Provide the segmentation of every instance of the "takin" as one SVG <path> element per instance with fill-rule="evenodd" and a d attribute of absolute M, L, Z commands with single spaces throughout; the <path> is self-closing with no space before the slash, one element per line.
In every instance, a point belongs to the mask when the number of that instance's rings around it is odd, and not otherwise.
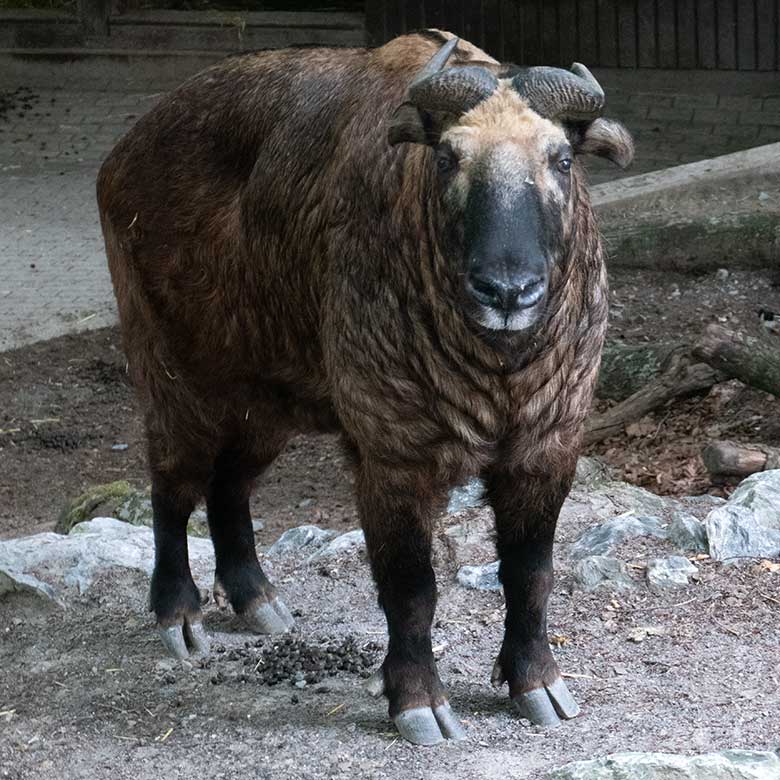
<path fill-rule="evenodd" d="M 448 700 L 432 654 L 431 629 L 437 595 L 431 559 L 432 524 L 452 487 L 479 474 L 493 510 L 506 608 L 505 633 L 491 677 L 497 688 L 505 682 L 520 715 L 546 726 L 579 713 L 549 649 L 546 622 L 556 521 L 571 484 L 602 350 L 608 301 L 603 250 L 578 156 L 590 152 L 626 167 L 634 155 L 631 137 L 620 124 L 603 118 L 604 92 L 584 65 L 565 69 L 505 65 L 448 33 L 430 30 L 397 38 L 377 49 L 288 49 L 235 56 L 202 71 L 159 102 L 115 147 L 98 173 L 98 203 L 129 373 L 145 414 L 156 551 L 149 603 L 167 651 L 179 657 L 208 651 L 199 594 L 189 570 L 186 529 L 189 515 L 204 497 L 216 557 L 215 590 L 259 634 L 290 630 L 294 619 L 258 563 L 249 509 L 252 484 L 299 432 L 339 432 L 355 470 L 356 498 L 373 575 L 389 633 L 387 655 L 370 687 L 389 701 L 389 714 L 403 738 L 420 745 L 461 738 L 465 733 Z"/>

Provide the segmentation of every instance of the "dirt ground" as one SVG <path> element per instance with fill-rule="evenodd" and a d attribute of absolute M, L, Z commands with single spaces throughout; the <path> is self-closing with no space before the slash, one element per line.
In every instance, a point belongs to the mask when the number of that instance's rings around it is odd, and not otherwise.
<path fill-rule="evenodd" d="M 260 650 L 213 606 L 207 613 L 206 625 L 224 649 L 206 663 L 180 665 L 164 659 L 145 607 L 146 583 L 139 577 L 112 575 L 66 610 L 44 610 L 20 597 L 0 602 L 0 778 L 282 778 L 542 778 L 547 768 L 624 749 L 695 753 L 734 747 L 764 749 L 780 748 L 777 720 L 780 700 L 780 574 L 758 561 L 727 567 L 701 559 L 699 581 L 671 593 L 652 593 L 643 585 L 630 592 L 571 593 L 567 547 L 588 524 L 586 515 L 571 511 L 561 521 L 557 550 L 558 579 L 549 611 L 558 661 L 583 709 L 583 716 L 551 732 L 531 727 L 511 712 L 505 693 L 492 691 L 488 676 L 502 637 L 502 595 L 465 590 L 454 583 L 452 562 L 439 561 L 440 600 L 434 634 L 442 676 L 469 733 L 466 742 L 419 750 L 396 739 L 382 703 L 368 698 L 357 675 L 346 672 L 306 688 L 263 684 L 252 664 Z M 64 501 L 92 484 L 124 478 L 140 487 L 146 484 L 142 430 L 125 377 L 116 330 L 109 329 L 39 344 L 0 355 L 0 537 L 50 530 Z M 776 445 L 780 439 L 778 401 L 730 383 L 702 398 L 685 401 L 655 415 L 635 434 L 618 436 L 594 448 L 630 480 L 664 493 L 724 492 L 706 482 L 697 459 L 702 446 L 717 432 Z M 752 333 L 758 330 L 757 308 L 780 310 L 780 292 L 772 275 L 756 271 L 694 277 L 631 271 L 613 274 L 611 337 L 627 340 L 692 340 L 708 322 L 721 320 Z M 253 500 L 253 515 L 265 521 L 257 542 L 270 545 L 284 528 L 309 522 L 346 531 L 357 526 L 349 473 L 333 438 L 299 437 L 264 477 Z M 339 642 L 351 635 L 360 646 L 385 642 L 385 629 L 365 562 L 357 552 L 328 566 L 313 566 L 293 558 L 268 563 L 266 567 L 295 613 L 301 638 Z M 648 557 L 673 553 L 668 544 L 657 541 L 628 544 L 619 554 L 639 580 Z"/>

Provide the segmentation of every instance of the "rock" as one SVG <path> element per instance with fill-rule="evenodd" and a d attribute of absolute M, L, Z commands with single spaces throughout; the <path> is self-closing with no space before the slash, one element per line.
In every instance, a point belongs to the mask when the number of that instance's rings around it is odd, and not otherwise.
<path fill-rule="evenodd" d="M 571 546 L 570 554 L 573 559 L 578 560 L 591 556 L 602 556 L 611 549 L 627 539 L 635 537 L 648 535 L 663 539 L 667 538 L 667 533 L 658 517 L 652 516 L 637 516 L 630 514 L 622 514 L 584 532 Z"/>
<path fill-rule="evenodd" d="M 81 593 L 88 591 L 96 578 L 116 568 L 130 570 L 150 577 L 154 561 L 154 544 L 152 531 L 145 527 L 137 527 L 113 518 L 97 518 L 75 525 L 68 535 L 45 533 L 0 542 L 0 571 L 4 576 L 3 581 L 11 580 L 24 583 L 25 578 L 33 578 L 34 582 L 27 581 L 34 588 L 39 581 L 43 586 L 43 590 L 49 598 L 60 598 L 74 591 Z M 213 548 L 209 540 L 189 538 L 189 559 L 194 574 L 200 573 L 210 578 L 214 565 Z"/>
<path fill-rule="evenodd" d="M 336 531 L 323 529 L 313 525 L 305 525 L 286 530 L 274 544 L 268 550 L 266 555 L 277 556 L 304 551 L 309 553 L 322 547 L 336 536 Z"/>
<path fill-rule="evenodd" d="M 118 506 L 114 514 L 116 518 L 132 525 L 153 527 L 153 510 L 151 501 L 150 490 L 145 491 L 131 490 Z M 207 514 L 203 509 L 197 509 L 191 514 L 188 524 L 187 532 L 189 536 L 204 537 L 210 537 L 208 525 Z"/>
<path fill-rule="evenodd" d="M 105 516 L 115 514 L 117 507 L 130 495 L 135 492 L 128 482 L 123 480 L 94 486 L 89 489 L 68 503 L 61 511 L 55 526 L 55 533 L 66 534 L 77 524 L 101 514 Z"/>
<path fill-rule="evenodd" d="M 707 552 L 709 547 L 705 525 L 694 516 L 681 510 L 674 513 L 668 531 L 669 541 L 678 549 L 684 551 Z"/>
<path fill-rule="evenodd" d="M 698 568 L 682 556 L 672 556 L 664 559 L 653 559 L 648 562 L 646 573 L 648 583 L 651 587 L 664 588 L 684 587 L 688 585 L 689 577 L 694 577 L 698 575 Z"/>
<path fill-rule="evenodd" d="M 634 584 L 630 577 L 626 565 L 614 558 L 603 556 L 589 556 L 577 562 L 573 568 L 572 573 L 574 586 L 585 591 L 593 591 L 603 584 L 619 589 L 631 588 Z"/>
<path fill-rule="evenodd" d="M 55 533 L 67 534 L 77 524 L 96 517 L 113 517 L 133 525 L 151 527 L 153 523 L 153 513 L 149 488 L 144 491 L 133 488 L 127 481 L 117 481 L 92 487 L 72 501 L 63 509 L 55 526 Z M 209 532 L 206 512 L 201 509 L 193 511 L 188 524 L 188 532 L 189 536 L 208 537 Z"/>
<path fill-rule="evenodd" d="M 771 752 L 731 750 L 699 756 L 684 756 L 660 753 L 621 753 L 594 760 L 576 762 L 550 772 L 545 776 L 547 780 L 780 780 L 780 756 Z"/>
<path fill-rule="evenodd" d="M 4 568 L 0 561 L 0 598 L 6 595 L 15 593 L 26 594 L 62 605 L 54 588 L 37 578 L 19 571 Z"/>
<path fill-rule="evenodd" d="M 726 503 L 726 499 L 720 497 L 707 494 L 696 496 L 690 496 L 685 499 L 686 503 L 690 505 L 713 506 L 719 506 Z"/>
<path fill-rule="evenodd" d="M 705 520 L 710 552 L 713 559 L 722 561 L 742 557 L 762 557 L 767 558 L 780 556 L 780 470 L 769 470 L 754 474 L 743 480 L 725 504 L 712 510 Z"/>
<path fill-rule="evenodd" d="M 458 583 L 464 587 L 472 589 L 494 591 L 498 591 L 502 590 L 502 586 L 498 578 L 499 560 L 495 562 L 479 566 L 464 566 L 457 572 L 456 579 Z"/>
<path fill-rule="evenodd" d="M 463 521 L 447 527 L 436 534 L 434 548 L 436 565 L 459 567 L 479 560 L 484 560 L 495 554 L 494 529 L 495 524 L 492 510 L 487 507 L 462 515 Z"/>
<path fill-rule="evenodd" d="M 593 487 L 611 480 L 612 476 L 611 470 L 608 465 L 597 458 L 591 457 L 581 456 L 578 460 L 576 468 L 575 479 L 575 484 L 579 487 Z"/>
<path fill-rule="evenodd" d="M 632 512 L 636 515 L 655 515 L 676 504 L 674 500 L 657 495 L 640 487 L 624 482 L 612 481 L 601 484 L 595 492 L 591 492 L 591 498 L 600 497 L 610 503 L 613 513 L 615 506 L 622 508 L 623 512 Z"/>
<path fill-rule="evenodd" d="M 357 550 L 365 548 L 365 538 L 363 530 L 354 530 L 337 536 L 324 546 L 315 552 L 308 560 L 315 561 L 344 554 Z"/>
<path fill-rule="evenodd" d="M 481 479 L 474 478 L 464 485 L 454 488 L 450 492 L 448 505 L 446 511 L 447 514 L 452 514 L 470 508 L 474 508 L 482 506 L 484 499 L 485 486 Z"/>

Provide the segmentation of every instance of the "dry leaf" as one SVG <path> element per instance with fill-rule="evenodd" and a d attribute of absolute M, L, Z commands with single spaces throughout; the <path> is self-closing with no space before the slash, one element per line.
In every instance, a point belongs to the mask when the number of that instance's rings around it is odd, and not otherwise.
<path fill-rule="evenodd" d="M 776 573 L 780 572 L 780 562 L 775 562 L 768 560 L 762 560 L 760 563 L 760 567 L 772 573 Z"/>

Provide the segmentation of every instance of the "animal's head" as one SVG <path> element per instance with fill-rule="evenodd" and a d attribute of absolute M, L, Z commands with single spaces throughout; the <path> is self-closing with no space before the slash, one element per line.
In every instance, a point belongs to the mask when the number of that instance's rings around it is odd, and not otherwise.
<path fill-rule="evenodd" d="M 585 152 L 605 157 L 625 168 L 633 159 L 633 144 L 627 131 L 618 123 L 601 118 L 605 93 L 584 65 L 575 64 L 570 71 L 540 66 L 523 70 L 486 63 L 443 68 L 459 41 L 451 38 L 410 83 L 405 100 L 395 113 L 389 131 L 390 143 L 412 142 L 431 146 L 449 239 L 460 248 L 462 293 L 468 313 L 477 322 L 490 330 L 516 332 L 532 327 L 542 320 L 551 274 L 566 260 L 575 212 L 576 188 L 576 156 Z"/>

